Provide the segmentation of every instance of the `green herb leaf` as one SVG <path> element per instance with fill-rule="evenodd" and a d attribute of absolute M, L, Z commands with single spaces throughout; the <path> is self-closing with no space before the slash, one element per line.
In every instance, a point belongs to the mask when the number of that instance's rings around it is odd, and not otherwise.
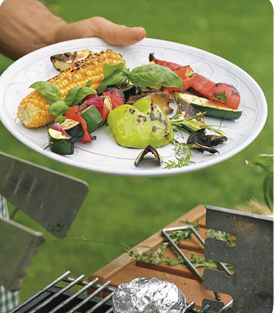
<path fill-rule="evenodd" d="M 57 116 L 55 120 L 55 123 L 61 123 L 67 119 L 68 118 L 61 114 Z"/>
<path fill-rule="evenodd" d="M 78 87 L 73 88 L 68 92 L 66 97 L 65 99 L 65 103 L 70 107 L 77 105 L 82 100 L 87 96 L 91 94 L 96 94 L 96 92 L 93 88 L 80 86 L 76 86 Z"/>
<path fill-rule="evenodd" d="M 225 92 L 220 92 L 222 93 L 214 93 L 213 98 L 226 104 L 227 102 L 227 98 Z"/>
<path fill-rule="evenodd" d="M 251 160 L 246 162 L 248 165 L 253 166 L 258 166 L 262 167 L 265 171 L 272 173 L 273 173 L 273 155 L 263 154 L 261 154 L 255 157 Z"/>
<path fill-rule="evenodd" d="M 57 101 L 52 104 L 48 110 L 49 113 L 53 115 L 58 116 L 61 114 L 65 113 L 69 108 L 66 104 L 65 102 L 60 100 L 61 101 Z"/>
<path fill-rule="evenodd" d="M 130 72 L 129 78 L 132 84 L 142 87 L 148 87 L 156 85 L 161 85 L 167 87 L 176 87 L 182 90 L 183 86 L 182 80 L 170 69 L 166 67 L 155 64 L 147 64 L 135 68 Z"/>
<path fill-rule="evenodd" d="M 51 104 L 57 101 L 61 100 L 61 94 L 59 89 L 58 88 L 58 87 L 51 83 L 46 81 L 39 81 L 34 83 L 29 87 L 35 89 L 42 94 L 47 102 Z"/>
<path fill-rule="evenodd" d="M 90 80 L 86 83 L 86 87 L 91 87 L 92 83 L 92 80 Z"/>
<path fill-rule="evenodd" d="M 104 66 L 104 78 L 106 78 L 111 75 L 112 75 L 114 71 L 116 71 L 118 68 L 119 70 L 124 68 L 125 64 L 126 63 L 120 62 L 117 63 L 113 64 L 112 65 L 108 63 L 105 63 Z"/>
<path fill-rule="evenodd" d="M 100 94 L 104 92 L 108 87 L 109 86 L 119 85 L 124 83 L 128 80 L 129 74 L 129 69 L 123 68 L 119 68 L 114 71 L 114 72 L 102 80 L 102 81 L 98 88 L 98 93 Z M 105 73 L 104 72 L 104 77 L 105 77 Z"/>

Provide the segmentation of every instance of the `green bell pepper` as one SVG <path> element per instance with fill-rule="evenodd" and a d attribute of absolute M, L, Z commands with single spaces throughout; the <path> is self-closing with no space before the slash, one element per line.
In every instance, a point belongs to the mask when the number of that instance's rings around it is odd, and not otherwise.
<path fill-rule="evenodd" d="M 108 116 L 108 123 L 111 129 L 116 142 L 123 147 L 134 148 L 145 148 L 150 145 L 156 148 L 166 145 L 172 141 L 174 137 L 172 126 L 168 118 L 159 106 L 158 106 L 149 99 L 142 99 L 137 101 L 132 105 L 127 104 L 119 106 L 110 112 Z"/>

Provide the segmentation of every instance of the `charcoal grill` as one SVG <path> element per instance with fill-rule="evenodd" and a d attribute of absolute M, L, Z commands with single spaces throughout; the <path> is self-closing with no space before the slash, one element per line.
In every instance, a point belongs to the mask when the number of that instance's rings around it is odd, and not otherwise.
<path fill-rule="evenodd" d="M 110 286 L 111 280 L 103 284 L 98 284 L 96 279 L 89 281 L 83 280 L 84 274 L 76 278 L 70 277 L 70 270 L 53 281 L 31 297 L 11 311 L 10 313 L 88 313 L 109 313 L 113 312 L 112 303 L 112 296 L 116 288 Z M 195 306 L 195 302 L 192 301 L 185 310 L 185 313 L 210 313 L 208 303 L 202 308 L 198 308 Z M 71 291 L 70 289 L 78 285 L 80 289 L 77 291 Z M 90 288 L 94 289 L 89 296 L 85 292 Z M 227 305 L 218 312 L 221 313 L 226 311 Z M 102 294 L 102 290 L 106 296 L 100 297 L 97 295 Z M 64 282 L 65 286 L 59 286 L 57 285 Z"/>
<path fill-rule="evenodd" d="M 184 313 L 245 313 L 249 312 L 258 313 L 271 313 L 273 304 L 273 218 L 254 215 L 216 207 L 206 206 L 207 211 L 206 218 L 206 224 L 213 229 L 230 232 L 236 235 L 237 243 L 235 247 L 229 247 L 224 241 L 207 238 L 204 242 L 197 233 L 196 238 L 205 246 L 205 256 L 220 263 L 231 261 L 234 266 L 234 276 L 225 269 L 221 271 L 208 269 L 204 270 L 203 284 L 205 289 L 214 291 L 215 300 L 205 298 L 199 306 L 191 297 L 187 298 L 188 306 Z M 106 269 L 102 268 L 97 274 L 102 277 L 99 279 L 92 274 L 88 280 L 84 280 L 84 275 L 74 278 L 70 277 L 70 271 L 63 274 L 9 313 L 66 313 L 93 313 L 108 313 L 113 312 L 112 303 L 112 296 L 116 289 L 117 275 L 122 276 L 120 269 L 110 271 L 113 275 L 104 275 L 110 278 L 105 281 L 101 280 Z M 224 292 L 233 297 L 226 303 L 220 301 L 218 292 Z M 80 288 L 76 291 L 69 290 L 76 286 Z M 107 269 L 114 269 L 111 262 Z M 114 261 L 115 266 L 123 263 Z M 167 234 L 170 229 L 161 230 Z M 186 291 L 190 288 L 187 283 L 185 287 Z M 127 264 L 121 266 L 126 269 Z M 125 282 L 129 280 L 124 276 Z M 197 273 L 200 279 L 203 278 Z M 194 272 L 194 268 L 189 269 Z M 193 290 L 194 295 L 197 290 Z"/>

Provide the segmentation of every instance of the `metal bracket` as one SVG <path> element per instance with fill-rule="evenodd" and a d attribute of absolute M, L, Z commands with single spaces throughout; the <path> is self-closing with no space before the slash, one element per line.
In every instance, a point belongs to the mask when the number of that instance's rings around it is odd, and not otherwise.
<path fill-rule="evenodd" d="M 244 313 L 248 312 L 263 313 L 271 313 L 273 309 L 273 217 L 264 216 L 243 212 L 210 206 L 206 206 L 206 225 L 208 228 L 222 231 L 230 233 L 236 236 L 236 246 L 230 247 L 225 241 L 209 238 L 205 239 L 205 257 L 211 260 L 228 263 L 234 265 L 234 275 L 230 278 L 223 272 L 217 271 L 210 269 L 205 269 L 203 287 L 208 290 L 217 290 L 222 293 L 232 295 L 233 301 L 225 311 L 229 313 Z"/>

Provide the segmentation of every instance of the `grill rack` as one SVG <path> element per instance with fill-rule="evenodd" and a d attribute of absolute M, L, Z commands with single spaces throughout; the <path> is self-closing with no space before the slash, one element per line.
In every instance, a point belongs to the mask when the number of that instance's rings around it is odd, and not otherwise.
<path fill-rule="evenodd" d="M 84 274 L 76 278 L 70 277 L 70 271 L 67 271 L 35 294 L 12 310 L 10 313 L 91 313 L 109 313 L 113 312 L 112 302 L 111 298 L 116 289 L 116 288 L 110 286 L 111 280 L 103 284 L 97 284 L 98 279 L 97 278 L 91 281 L 84 280 Z M 206 305 L 202 308 L 195 308 L 195 302 L 191 302 L 187 307 L 184 313 L 215 313 L 209 311 L 209 305 Z M 226 312 L 229 307 L 227 303 L 218 313 Z M 94 289 L 96 290 L 89 295 L 83 293 L 90 288 Z M 76 292 L 69 290 L 77 285 L 82 287 Z M 104 291 L 109 294 L 103 298 L 98 296 L 103 290 Z M 65 287 L 61 287 L 55 286 L 61 282 L 66 283 Z"/>

